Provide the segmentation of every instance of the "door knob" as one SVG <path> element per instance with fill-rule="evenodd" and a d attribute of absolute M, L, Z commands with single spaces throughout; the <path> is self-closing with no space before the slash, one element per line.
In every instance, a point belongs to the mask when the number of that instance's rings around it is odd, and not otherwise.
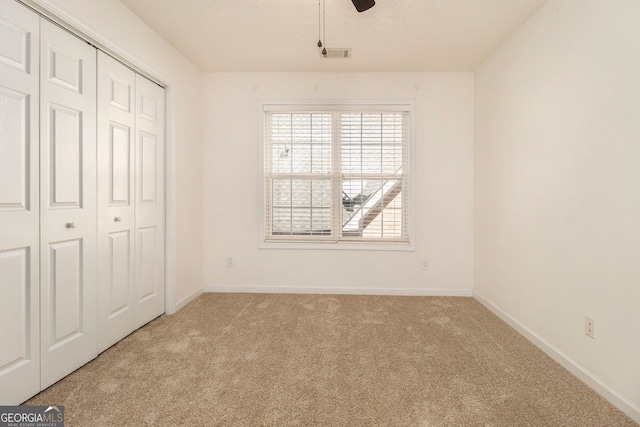
<path fill-rule="evenodd" d="M 114 222 L 122 222 L 122 217 L 118 216 L 114 217 Z"/>
<path fill-rule="evenodd" d="M 66 223 L 66 225 L 67 230 L 68 229 L 72 229 L 77 227 L 76 226 L 74 222 L 70 222 Z"/>

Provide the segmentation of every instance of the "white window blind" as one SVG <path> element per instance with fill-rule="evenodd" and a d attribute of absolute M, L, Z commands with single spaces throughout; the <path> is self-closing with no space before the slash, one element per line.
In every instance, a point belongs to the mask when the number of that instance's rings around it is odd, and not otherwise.
<path fill-rule="evenodd" d="M 297 242 L 319 241 L 396 242 L 408 243 L 409 237 L 409 111 L 361 111 L 345 109 L 343 105 L 339 111 L 265 111 L 264 141 L 264 238 L 266 242 L 278 241 Z"/>

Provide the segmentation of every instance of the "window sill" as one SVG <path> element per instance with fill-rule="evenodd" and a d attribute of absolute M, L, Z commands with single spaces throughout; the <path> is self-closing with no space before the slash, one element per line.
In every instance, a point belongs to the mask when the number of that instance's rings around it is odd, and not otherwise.
<path fill-rule="evenodd" d="M 415 251 L 415 244 L 406 242 L 354 242 L 343 241 L 339 242 L 331 241 L 306 242 L 276 241 L 263 241 L 258 244 L 259 249 L 294 250 L 343 250 L 366 251 L 398 251 L 411 252 Z"/>

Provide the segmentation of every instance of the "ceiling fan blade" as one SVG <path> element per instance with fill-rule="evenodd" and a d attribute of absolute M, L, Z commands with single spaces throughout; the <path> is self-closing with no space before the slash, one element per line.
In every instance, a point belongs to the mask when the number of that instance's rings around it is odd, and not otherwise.
<path fill-rule="evenodd" d="M 367 10 L 374 6 L 375 4 L 375 0 L 352 0 L 353 3 L 358 12 L 362 12 Z"/>

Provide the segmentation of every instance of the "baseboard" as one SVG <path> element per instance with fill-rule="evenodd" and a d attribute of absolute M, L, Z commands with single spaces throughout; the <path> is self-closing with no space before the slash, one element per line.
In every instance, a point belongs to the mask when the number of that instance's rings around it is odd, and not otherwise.
<path fill-rule="evenodd" d="M 204 292 L 204 288 L 199 288 L 181 300 L 176 304 L 176 312 L 188 304 L 199 296 Z"/>
<path fill-rule="evenodd" d="M 582 366 L 560 350 L 548 342 L 542 337 L 531 330 L 517 320 L 510 316 L 478 293 L 473 290 L 473 297 L 517 331 L 562 366 L 619 409 L 635 421 L 640 424 L 640 407 Z"/>
<path fill-rule="evenodd" d="M 400 288 L 340 288 L 318 287 L 280 287 L 258 286 L 236 285 L 206 285 L 203 292 L 220 293 L 271 293 L 294 294 L 331 294 L 354 295 L 378 295 L 401 296 L 444 296 L 471 297 L 473 292 L 469 289 L 422 289 Z"/>

